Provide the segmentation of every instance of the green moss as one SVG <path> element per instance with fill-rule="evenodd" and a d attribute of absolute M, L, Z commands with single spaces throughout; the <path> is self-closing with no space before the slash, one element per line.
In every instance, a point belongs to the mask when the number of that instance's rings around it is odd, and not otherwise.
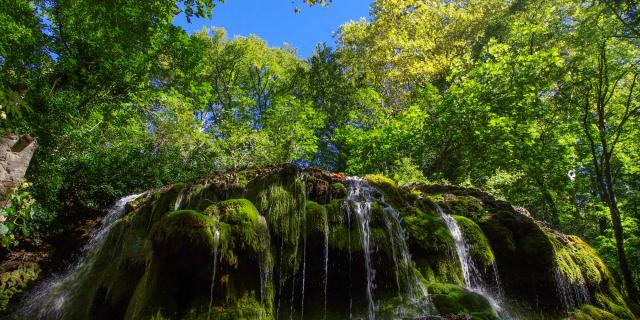
<path fill-rule="evenodd" d="M 477 221 L 483 219 L 487 213 L 480 200 L 474 197 L 470 196 L 458 196 L 448 195 L 445 203 L 449 213 L 453 215 L 459 215 L 467 217 Z"/>
<path fill-rule="evenodd" d="M 570 319 L 575 320 L 616 320 L 619 318 L 614 315 L 606 311 L 596 307 L 592 305 L 586 305 L 581 306 L 581 308 L 577 310 L 571 315 Z"/>
<path fill-rule="evenodd" d="M 304 197 L 302 193 L 303 187 L 301 181 L 297 181 L 292 184 L 276 184 L 271 186 L 263 192 L 261 197 L 263 201 L 261 204 L 263 212 L 266 212 L 266 217 L 269 224 L 271 232 L 278 237 L 285 240 L 290 245 L 295 245 L 300 241 L 301 233 L 301 224 L 304 219 Z"/>
<path fill-rule="evenodd" d="M 219 222 L 217 228 L 221 235 L 221 246 L 220 250 L 224 259 L 232 265 L 237 265 L 239 255 L 244 251 L 248 256 L 257 258 L 259 262 L 266 266 L 272 267 L 273 261 L 270 252 L 270 236 L 268 227 L 265 218 L 260 215 L 257 209 L 252 202 L 246 199 L 241 198 L 223 201 L 209 207 L 205 210 L 205 214 L 212 217 Z"/>
<path fill-rule="evenodd" d="M 454 256 L 455 244 L 447 226 L 441 218 L 432 214 L 425 213 L 414 207 L 412 212 L 404 217 L 404 225 L 409 238 L 408 243 L 413 254 L 414 260 L 419 270 L 426 279 L 431 282 L 448 282 L 463 283 L 462 272 L 459 262 Z"/>
<path fill-rule="evenodd" d="M 203 245 L 213 249 L 214 241 L 213 231 L 215 228 L 213 219 L 209 217 L 192 210 L 181 210 L 168 213 L 163 216 L 152 236 L 153 241 L 158 244 L 158 249 L 165 245 L 173 246 L 192 245 Z M 186 239 L 189 243 L 173 243 L 177 239 Z"/>
<path fill-rule="evenodd" d="M 306 201 L 305 207 L 306 213 L 306 229 L 307 233 L 325 233 L 325 227 L 329 225 L 328 216 L 326 208 L 313 201 Z"/>
<path fill-rule="evenodd" d="M 347 190 L 344 184 L 337 182 L 339 183 L 333 183 L 331 187 L 332 187 L 333 193 L 337 199 L 341 199 L 346 197 L 347 195 Z"/>
<path fill-rule="evenodd" d="M 399 209 L 406 207 L 406 201 L 397 185 L 392 179 L 385 177 L 381 175 L 368 175 L 364 177 L 366 180 L 383 194 L 385 202 L 393 206 L 394 208 Z"/>
<path fill-rule="evenodd" d="M 441 284 L 437 283 L 429 286 L 428 290 L 433 303 L 440 315 L 464 315 L 468 316 L 472 319 L 485 320 L 497 320 L 498 318 L 488 301 L 480 295 L 464 289 L 456 285 L 448 284 Z"/>
<path fill-rule="evenodd" d="M 259 300 L 255 298 L 255 294 L 245 293 L 236 300 L 226 302 L 225 304 L 213 306 L 210 312 L 210 319 L 230 320 L 241 319 L 252 320 L 254 319 L 273 320 L 273 314 L 261 304 Z M 185 320 L 200 320 L 209 318 L 209 310 L 206 308 L 200 308 L 194 307 L 193 309 L 189 310 L 183 318 Z"/>
<path fill-rule="evenodd" d="M 479 262 L 486 268 L 492 265 L 495 259 L 493 252 L 486 237 L 483 232 L 477 224 L 468 218 L 460 216 L 452 216 L 457 222 L 463 234 L 469 243 L 470 245 L 470 253 L 474 260 Z"/>
<path fill-rule="evenodd" d="M 6 311 L 10 301 L 23 293 L 33 281 L 37 279 L 40 272 L 40 269 L 38 265 L 34 263 L 27 263 L 12 271 L 4 272 L 0 274 L 0 311 Z"/>
<path fill-rule="evenodd" d="M 330 226 L 336 225 L 340 225 L 344 223 L 344 219 L 345 215 L 343 207 L 345 201 L 337 199 L 335 199 L 329 202 L 325 207 L 329 221 Z"/>
<path fill-rule="evenodd" d="M 601 288 L 601 292 L 595 294 L 595 301 L 597 306 L 610 312 L 615 315 L 620 319 L 635 319 L 634 315 L 628 307 L 622 295 L 615 286 L 613 282 L 609 282 L 604 288 Z"/>

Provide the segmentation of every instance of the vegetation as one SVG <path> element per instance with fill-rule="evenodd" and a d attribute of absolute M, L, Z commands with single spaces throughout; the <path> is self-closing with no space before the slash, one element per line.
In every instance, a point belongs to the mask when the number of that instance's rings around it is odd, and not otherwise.
<path fill-rule="evenodd" d="M 480 231 L 473 249 L 487 264 L 508 252 L 531 249 L 527 256 L 585 268 L 584 280 L 620 277 L 622 295 L 640 304 L 640 41 L 638 1 L 628 0 L 595 1 L 583 0 L 454 0 L 448 1 L 372 0 L 369 19 L 345 23 L 336 33 L 336 49 L 321 43 L 309 59 L 301 59 L 292 47 L 273 48 L 256 36 L 229 38 L 223 29 L 206 29 L 190 34 L 172 22 L 175 16 L 210 17 L 221 0 L 118 1 L 0 0 L 0 134 L 31 134 L 39 143 L 26 178 L 30 183 L 3 196 L 0 212 L 0 238 L 2 257 L 36 234 L 47 240 L 66 233 L 73 222 L 84 221 L 123 194 L 187 182 L 220 171 L 228 172 L 233 183 L 261 182 L 273 186 L 248 203 L 240 193 L 235 200 L 206 211 L 210 201 L 228 199 L 232 189 L 208 190 L 208 198 L 189 188 L 186 201 L 196 212 L 178 212 L 158 220 L 168 209 L 147 218 L 172 231 L 171 219 L 184 219 L 209 231 L 192 235 L 213 246 L 210 227 L 218 224 L 244 237 L 235 246 L 261 252 L 260 263 L 274 263 L 258 242 L 265 234 L 257 214 L 272 210 L 264 217 L 292 251 L 303 231 L 289 220 L 288 210 L 310 206 L 309 227 L 322 234 L 325 222 L 340 220 L 340 203 L 308 202 L 296 191 L 305 183 L 302 177 L 277 183 L 241 177 L 239 171 L 284 163 L 323 168 L 352 175 L 364 175 L 385 194 L 385 201 L 400 209 L 416 199 L 397 187 L 418 182 L 472 186 L 525 208 L 542 226 L 529 222 L 521 229 L 508 229 L 517 219 L 498 208 L 490 212 L 474 197 L 423 193 L 426 200 L 445 204 L 469 230 Z M 420 242 L 410 244 L 425 252 L 442 252 L 452 240 L 428 204 L 421 204 L 405 217 L 406 231 Z M 460 278 L 447 272 L 456 268 L 443 261 L 416 261 L 426 279 Z M 575 313 L 578 319 L 609 318 L 617 314 L 603 299 L 598 306 L 585 306 Z M 545 233 L 548 226 L 586 240 L 570 240 L 577 253 L 559 249 L 557 240 Z M 345 227 L 330 230 L 333 243 L 346 247 L 352 231 Z M 338 179 L 323 186 L 344 197 L 346 188 Z M 237 296 L 235 302 L 253 304 L 256 310 L 263 308 L 255 297 Z M 331 0 L 303 0 L 299 4 L 330 5 Z M 160 277 L 159 269 L 147 270 L 144 278 Z M 135 289 L 146 300 L 145 287 Z"/>

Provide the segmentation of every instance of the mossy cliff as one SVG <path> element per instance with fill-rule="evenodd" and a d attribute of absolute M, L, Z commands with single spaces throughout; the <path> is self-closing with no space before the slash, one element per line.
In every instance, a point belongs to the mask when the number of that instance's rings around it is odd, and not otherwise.
<path fill-rule="evenodd" d="M 18 314 L 47 319 L 324 319 L 341 319 L 367 316 L 368 300 L 373 296 L 375 316 L 382 319 L 410 318 L 414 319 L 445 318 L 496 319 L 500 317 L 560 319 L 634 319 L 618 289 L 612 273 L 591 248 L 577 237 L 567 236 L 541 226 L 523 211 L 476 190 L 447 186 L 418 185 L 399 187 L 391 180 L 380 176 L 366 176 L 365 181 L 376 189 L 368 206 L 367 242 L 363 241 L 362 217 L 353 214 L 355 203 L 346 200 L 352 181 L 342 175 L 291 166 L 279 166 L 233 173 L 223 173 L 185 185 L 178 185 L 148 192 L 128 204 L 125 214 L 114 223 L 95 258 L 75 280 L 74 291 L 64 295 L 65 302 L 53 312 L 51 306 L 32 308 Z M 456 254 L 456 243 L 438 207 L 453 218 L 463 234 L 478 272 L 492 284 L 501 306 L 495 307 L 477 290 L 466 288 L 462 265 Z M 429 294 L 426 305 L 416 309 L 413 298 L 420 289 Z M 368 291 L 366 262 L 375 271 Z M 402 285 L 403 281 L 415 281 L 408 289 Z M 55 290 L 66 290 L 61 284 Z M 403 256 L 403 249 L 411 254 Z"/>

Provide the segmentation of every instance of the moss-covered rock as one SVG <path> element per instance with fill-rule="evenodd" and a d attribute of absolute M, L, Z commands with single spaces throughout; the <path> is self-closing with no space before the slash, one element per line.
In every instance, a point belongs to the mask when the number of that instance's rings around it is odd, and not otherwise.
<path fill-rule="evenodd" d="M 462 216 L 453 216 L 469 244 L 471 257 L 485 269 L 491 266 L 494 262 L 495 258 L 492 250 L 486 237 L 480 227 L 474 221 Z"/>
<path fill-rule="evenodd" d="M 579 309 L 574 312 L 570 317 L 570 319 L 575 320 L 615 320 L 620 319 L 612 314 L 606 311 L 591 305 L 586 304 Z"/>
<path fill-rule="evenodd" d="M 445 223 L 441 218 L 430 213 L 426 213 L 415 207 L 410 214 L 405 215 L 404 220 L 406 230 L 409 238 L 410 251 L 414 254 L 413 258 L 418 269 L 427 280 L 431 282 L 453 282 L 459 284 L 463 284 L 463 277 L 460 265 L 455 255 L 455 243 Z"/>
<path fill-rule="evenodd" d="M 456 285 L 450 284 L 443 284 L 435 283 L 428 287 L 434 305 L 441 315 L 462 315 L 475 320 L 495 320 L 499 319 L 488 300 L 480 295 L 462 288 Z"/>
<path fill-rule="evenodd" d="M 201 319 L 260 319 L 289 318 L 322 319 L 327 318 L 366 317 L 368 302 L 366 261 L 370 264 L 374 282 L 371 290 L 375 301 L 377 319 L 420 318 L 437 315 L 454 318 L 498 319 L 486 298 L 463 288 L 463 276 L 454 241 L 438 210 L 438 206 L 454 217 L 468 242 L 473 259 L 488 277 L 498 270 L 503 292 L 528 317 L 550 319 L 634 319 L 633 314 L 616 286 L 615 277 L 591 247 L 579 238 L 560 234 L 539 224 L 529 216 L 481 191 L 452 186 L 415 184 L 409 187 L 400 187 L 392 180 L 375 174 L 364 178 L 373 188 L 368 219 L 369 257 L 363 249 L 363 216 L 357 216 L 348 194 L 350 178 L 316 169 L 302 169 L 289 165 L 284 165 L 217 174 L 191 183 L 154 190 L 128 204 L 126 214 L 114 224 L 104 240 L 105 245 L 84 266 L 83 274 L 75 279 L 74 292 L 67 292 L 64 310 L 46 319 Z M 430 294 L 432 314 L 427 315 L 408 298 L 408 289 L 401 283 L 407 279 L 426 286 Z M 586 298 L 574 304 L 563 303 L 561 286 L 566 284 L 573 295 L 575 286 Z M 3 281 L 0 277 L 0 294 L 11 291 Z M 400 308 L 414 312 L 398 316 Z"/>
<path fill-rule="evenodd" d="M 406 202 L 403 196 L 401 189 L 399 189 L 395 181 L 387 177 L 380 175 L 368 175 L 364 177 L 368 182 L 376 188 L 383 193 L 384 201 L 398 209 L 404 208 L 406 206 Z"/>
<path fill-rule="evenodd" d="M 197 212 L 192 210 L 182 210 L 169 213 L 162 217 L 152 235 L 152 239 L 154 244 L 154 248 L 163 251 L 169 247 L 178 249 L 179 250 L 186 246 L 203 246 L 213 250 L 215 243 L 213 234 L 215 227 L 213 219 Z"/>

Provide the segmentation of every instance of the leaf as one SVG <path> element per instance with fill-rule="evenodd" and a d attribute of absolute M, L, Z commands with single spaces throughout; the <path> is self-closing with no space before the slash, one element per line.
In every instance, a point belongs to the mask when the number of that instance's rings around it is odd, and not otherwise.
<path fill-rule="evenodd" d="M 0 236 L 3 236 L 9 233 L 9 229 L 6 225 L 2 224 L 0 224 Z"/>

